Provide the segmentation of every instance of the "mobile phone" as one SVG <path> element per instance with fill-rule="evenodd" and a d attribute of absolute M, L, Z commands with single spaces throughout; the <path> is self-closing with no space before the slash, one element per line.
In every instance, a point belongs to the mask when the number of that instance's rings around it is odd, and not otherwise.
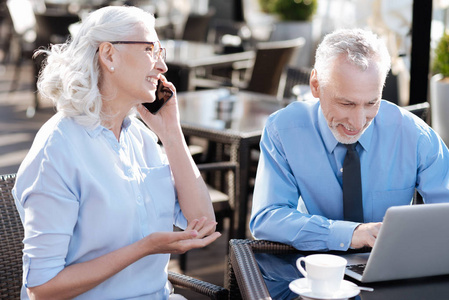
<path fill-rule="evenodd" d="M 157 88 L 155 94 L 156 98 L 154 102 L 149 103 L 151 102 L 143 103 L 143 104 L 152 114 L 156 114 L 172 97 L 174 93 L 171 89 L 163 85 L 162 81 L 158 79 L 158 83 Z"/>

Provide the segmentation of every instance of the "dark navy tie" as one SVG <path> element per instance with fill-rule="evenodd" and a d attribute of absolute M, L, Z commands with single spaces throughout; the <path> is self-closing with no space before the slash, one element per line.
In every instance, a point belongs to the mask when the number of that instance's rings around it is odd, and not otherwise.
<path fill-rule="evenodd" d="M 347 149 L 347 153 L 344 160 L 343 165 L 343 203 L 344 219 L 348 221 L 361 222 L 363 223 L 363 214 L 362 193 L 361 180 L 360 161 L 359 156 L 356 150 L 357 143 L 345 145 Z"/>

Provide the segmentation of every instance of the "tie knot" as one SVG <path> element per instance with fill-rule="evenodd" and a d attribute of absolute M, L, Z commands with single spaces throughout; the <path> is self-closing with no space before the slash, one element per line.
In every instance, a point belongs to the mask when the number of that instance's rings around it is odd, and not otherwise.
<path fill-rule="evenodd" d="M 358 142 L 351 144 L 345 144 L 346 147 L 348 151 L 355 151 L 356 149 L 356 148 Z"/>

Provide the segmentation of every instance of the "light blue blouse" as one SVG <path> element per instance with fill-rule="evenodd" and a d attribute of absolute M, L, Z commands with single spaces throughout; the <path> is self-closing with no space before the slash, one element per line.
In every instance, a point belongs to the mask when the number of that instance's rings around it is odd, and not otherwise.
<path fill-rule="evenodd" d="M 283 242 L 302 250 L 347 250 L 350 244 L 353 232 L 358 223 L 343 221 L 342 185 L 342 167 L 346 148 L 335 139 L 327 124 L 318 101 L 293 103 L 272 115 L 267 122 L 260 144 L 261 152 L 255 185 L 250 229 L 255 238 Z M 365 222 L 381 222 L 388 207 L 410 204 L 416 187 L 426 202 L 449 202 L 449 153 L 441 138 L 424 122 L 404 109 L 383 100 L 378 114 L 359 140 L 358 151 L 360 156 L 361 164 L 364 218 Z"/>
<path fill-rule="evenodd" d="M 57 113 L 39 131 L 28 154 L 19 169 L 13 193 L 25 230 L 23 262 L 23 279 L 22 298 L 27 299 L 25 288 L 41 285 L 56 276 L 65 266 L 90 260 L 137 241 L 156 231 L 173 231 L 173 224 L 184 229 L 188 223 L 180 211 L 170 167 L 158 144 L 156 135 L 135 117 L 127 117 L 123 123 L 119 142 L 111 131 L 101 126 L 91 129 L 84 128 L 72 119 Z M 158 254 L 144 257 L 104 282 L 75 299 L 163 299 L 168 297 L 167 276 L 168 254 Z"/>

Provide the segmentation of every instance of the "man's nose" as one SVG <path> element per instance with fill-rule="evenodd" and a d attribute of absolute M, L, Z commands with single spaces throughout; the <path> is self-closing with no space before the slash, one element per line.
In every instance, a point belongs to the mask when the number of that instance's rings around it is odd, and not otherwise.
<path fill-rule="evenodd" d="M 366 121 L 366 111 L 362 108 L 356 108 L 353 112 L 353 113 L 350 119 L 351 121 L 351 126 L 354 127 L 355 130 L 362 130 L 365 125 Z"/>

